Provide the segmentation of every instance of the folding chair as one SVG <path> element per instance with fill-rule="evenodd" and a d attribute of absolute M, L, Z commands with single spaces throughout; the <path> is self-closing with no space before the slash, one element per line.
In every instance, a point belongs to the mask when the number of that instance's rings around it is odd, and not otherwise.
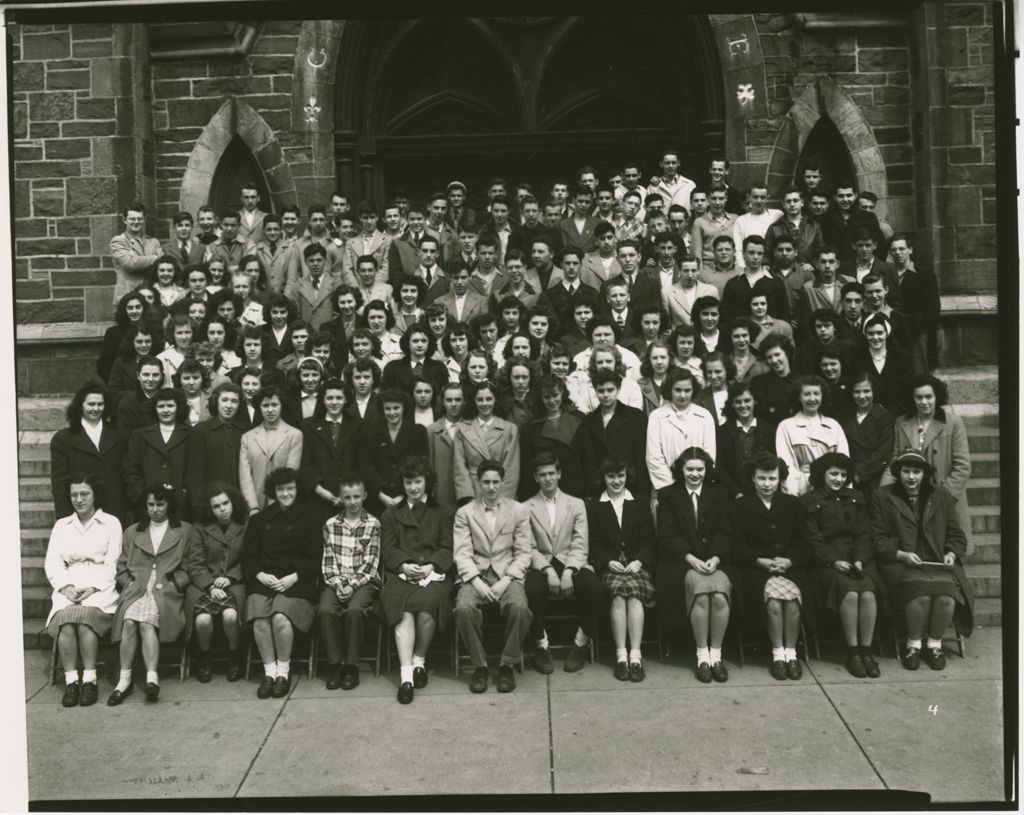
<path fill-rule="evenodd" d="M 641 640 L 641 650 L 645 646 L 656 646 L 659 661 L 664 661 L 665 652 L 663 634 L 660 622 L 656 615 L 656 609 L 645 609 L 645 615 L 644 628 Z M 595 661 L 600 658 L 601 649 L 603 644 L 607 644 L 611 650 L 614 650 L 609 617 L 607 613 L 603 613 L 599 618 L 598 633 L 592 640 Z"/>
<path fill-rule="evenodd" d="M 379 618 L 376 606 L 369 616 L 369 624 L 364 635 L 364 641 L 361 646 L 359 663 L 364 664 L 368 663 L 374 677 L 380 676 L 380 670 L 384 631 L 385 625 Z M 310 673 L 310 679 L 315 678 L 319 671 L 320 662 L 327 657 L 321 655 L 320 633 L 318 629 L 313 646 L 312 665 Z M 367 655 L 366 641 L 369 641 L 372 651 L 372 655 Z"/>
<path fill-rule="evenodd" d="M 906 641 L 906 634 L 901 615 L 894 615 L 887 621 L 890 626 L 893 645 L 898 660 L 901 651 L 900 645 Z M 942 639 L 944 644 L 951 641 L 956 643 L 958 655 L 962 658 L 966 658 L 966 647 L 965 638 L 960 623 L 954 618 L 951 625 L 952 635 L 948 629 Z"/>
<path fill-rule="evenodd" d="M 735 632 L 739 656 L 739 661 L 740 667 L 745 667 L 745 648 L 752 650 L 762 647 L 769 642 L 766 631 L 761 630 L 761 636 L 757 642 L 744 642 L 744 633 L 742 629 L 742 624 L 735 625 Z M 801 646 L 804 653 L 803 660 L 809 662 L 809 645 L 812 641 L 808 637 L 803 618 L 801 616 L 800 627 L 800 634 L 798 638 L 797 647 Z M 817 651 L 817 647 L 815 643 L 815 651 Z M 821 659 L 819 658 L 816 653 L 816 658 Z"/>
<path fill-rule="evenodd" d="M 214 636 L 211 650 L 212 662 L 229 662 L 226 636 L 224 635 L 222 620 L 219 615 L 214 618 Z M 194 622 L 188 643 L 182 648 L 180 669 L 181 681 L 185 681 L 190 677 L 191 665 L 193 657 L 198 648 Z M 241 640 L 245 638 L 246 632 L 244 626 L 240 633 L 239 651 L 243 646 Z"/>
<path fill-rule="evenodd" d="M 578 605 L 572 598 L 558 597 L 549 597 L 547 601 L 548 607 L 545 623 L 550 642 L 549 647 L 550 651 L 561 650 L 567 650 L 574 644 L 574 637 L 579 618 Z M 596 650 L 595 637 L 591 637 L 588 649 L 590 664 L 596 662 Z"/>

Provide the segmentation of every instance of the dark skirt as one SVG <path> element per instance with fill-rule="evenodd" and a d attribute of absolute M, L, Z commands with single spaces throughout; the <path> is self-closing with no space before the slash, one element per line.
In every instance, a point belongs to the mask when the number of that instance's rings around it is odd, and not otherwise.
<path fill-rule="evenodd" d="M 434 619 L 438 628 L 444 630 L 452 619 L 454 586 L 450 577 L 442 581 L 434 581 L 422 587 L 416 584 L 403 580 L 394 574 L 386 574 L 384 584 L 380 594 L 381 609 L 388 626 L 396 625 L 405 613 L 425 612 Z"/>
<path fill-rule="evenodd" d="M 280 613 L 286 616 L 294 627 L 303 632 L 309 632 L 315 618 L 316 610 L 313 604 L 306 599 L 290 597 L 277 593 L 272 596 L 254 593 L 248 595 L 246 605 L 245 617 L 247 621 L 252 621 L 257 619 L 268 618 L 275 613 Z"/>
<path fill-rule="evenodd" d="M 219 616 L 224 611 L 229 609 L 238 611 L 238 604 L 236 598 L 231 592 L 227 592 L 224 600 L 216 600 L 205 594 L 196 599 L 194 609 L 194 613 L 197 617 L 200 614 L 208 614 L 212 616 Z"/>
<path fill-rule="evenodd" d="M 98 637 L 103 637 L 110 631 L 114 615 L 103 612 L 100 608 L 78 604 L 69 606 L 57 612 L 50 621 L 46 629 L 51 638 L 57 639 L 60 627 L 64 625 L 85 625 L 92 629 Z"/>
<path fill-rule="evenodd" d="M 612 597 L 636 598 L 646 607 L 650 608 L 654 606 L 655 589 L 650 574 L 645 568 L 641 567 L 636 574 L 620 574 L 607 571 L 602 577 L 602 583 L 608 594 Z"/>
<path fill-rule="evenodd" d="M 873 592 L 881 605 L 884 597 L 884 584 L 873 563 L 867 563 L 862 569 L 863 577 L 856 579 L 830 568 L 817 568 L 813 572 L 816 594 L 822 604 L 821 608 L 838 613 L 842 601 L 846 594 L 852 592 L 859 594 L 865 592 Z"/>
<path fill-rule="evenodd" d="M 930 568 L 921 569 L 904 567 L 899 563 L 894 571 L 895 595 L 896 602 L 900 608 L 905 607 L 908 602 L 919 597 L 951 596 L 959 606 L 966 602 L 963 590 L 955 573 L 950 569 Z"/>

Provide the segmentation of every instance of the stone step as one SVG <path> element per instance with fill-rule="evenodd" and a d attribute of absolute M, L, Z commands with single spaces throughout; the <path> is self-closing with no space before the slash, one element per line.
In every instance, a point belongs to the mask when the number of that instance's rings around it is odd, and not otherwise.
<path fill-rule="evenodd" d="M 989 505 L 987 506 L 970 506 L 970 514 L 972 527 L 971 534 L 997 533 L 1001 533 L 1001 508 L 997 505 Z"/>
<path fill-rule="evenodd" d="M 976 598 L 974 606 L 974 623 L 979 626 L 994 627 L 1002 625 L 1002 601 L 998 598 Z"/>
<path fill-rule="evenodd" d="M 966 427 L 984 426 L 995 428 L 999 428 L 999 413 L 997 404 L 983 403 L 961 403 L 953 402 L 953 412 L 962 419 Z"/>
<path fill-rule="evenodd" d="M 29 618 L 23 618 L 23 650 L 44 650 L 48 651 L 52 650 L 53 641 L 45 631 L 45 616 Z"/>
<path fill-rule="evenodd" d="M 24 529 L 20 530 L 21 550 L 22 557 L 41 557 L 45 555 L 49 539 L 50 530 L 46 528 L 41 528 L 37 529 Z"/>
<path fill-rule="evenodd" d="M 22 529 L 36 529 L 51 528 L 55 520 L 55 514 L 52 501 L 26 501 L 20 503 L 19 511 L 20 525 Z"/>
<path fill-rule="evenodd" d="M 999 453 L 1000 440 L 999 429 L 995 427 L 973 426 L 967 426 L 969 449 L 972 455 L 975 453 Z"/>
<path fill-rule="evenodd" d="M 42 501 L 52 501 L 51 483 L 49 476 L 21 476 L 19 479 L 19 500 L 23 502 Z"/>
<path fill-rule="evenodd" d="M 971 452 L 972 480 L 975 478 L 996 478 L 1000 475 L 999 468 L 999 452 Z"/>
<path fill-rule="evenodd" d="M 958 368 L 938 368 L 932 373 L 945 383 L 949 392 L 950 402 L 954 405 L 965 403 L 986 403 L 999 404 L 999 377 L 998 366 L 977 366 Z"/>
<path fill-rule="evenodd" d="M 21 583 L 23 587 L 32 586 L 49 586 L 49 582 L 46 577 L 44 565 L 45 558 L 36 556 L 28 557 L 21 557 Z"/>
<path fill-rule="evenodd" d="M 972 587 L 975 597 L 982 598 L 1001 598 L 1001 568 L 999 564 L 966 563 L 964 568 Z"/>
<path fill-rule="evenodd" d="M 22 586 L 22 611 L 23 619 L 41 618 L 45 621 L 51 606 L 52 588 L 48 585 L 45 586 Z"/>
<path fill-rule="evenodd" d="M 72 397 L 68 396 L 34 397 L 19 397 L 17 401 L 17 422 L 19 431 L 36 430 L 53 432 L 66 426 L 66 411 Z"/>
<path fill-rule="evenodd" d="M 989 533 L 971 534 L 971 541 L 974 547 L 974 551 L 969 558 L 969 563 L 976 564 L 997 564 L 1001 562 L 1001 535 Z"/>
<path fill-rule="evenodd" d="M 1000 478 L 976 478 L 972 477 L 968 483 L 967 489 L 968 505 L 1000 505 Z"/>

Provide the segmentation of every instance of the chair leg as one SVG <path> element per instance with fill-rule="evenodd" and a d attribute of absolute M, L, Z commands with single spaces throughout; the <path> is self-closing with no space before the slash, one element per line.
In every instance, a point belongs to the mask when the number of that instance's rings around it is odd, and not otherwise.
<path fill-rule="evenodd" d="M 316 667 L 318 648 L 318 640 L 316 623 L 309 634 L 309 648 L 307 662 L 307 676 L 310 681 L 314 680 L 316 673 Z"/>
<path fill-rule="evenodd" d="M 183 637 L 183 639 L 179 661 L 179 683 L 184 683 L 189 676 L 190 648 L 191 637 L 194 633 L 194 629 L 188 636 Z"/>
<path fill-rule="evenodd" d="M 745 665 L 745 659 L 743 638 L 739 626 L 736 626 L 735 633 L 740 667 L 743 668 Z"/>
<path fill-rule="evenodd" d="M 373 676 L 377 678 L 380 674 L 380 667 L 381 653 L 383 638 L 383 627 L 379 622 L 377 626 L 376 646 L 375 657 L 373 665 Z"/>
<path fill-rule="evenodd" d="M 247 681 L 250 678 L 252 650 L 253 647 L 254 637 L 250 635 L 246 648 L 245 664 L 244 673 L 244 677 Z"/>
<path fill-rule="evenodd" d="M 57 640 L 54 639 L 51 653 L 50 672 L 50 680 L 52 686 L 58 684 L 59 653 Z"/>

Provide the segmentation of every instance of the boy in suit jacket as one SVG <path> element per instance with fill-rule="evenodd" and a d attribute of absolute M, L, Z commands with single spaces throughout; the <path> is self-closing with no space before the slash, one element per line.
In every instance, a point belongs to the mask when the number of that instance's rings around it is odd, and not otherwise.
<path fill-rule="evenodd" d="M 191 264 L 203 262 L 206 250 L 206 246 L 199 240 L 192 237 L 193 225 L 193 219 L 191 214 L 186 212 L 179 212 L 174 216 L 173 223 L 175 233 L 174 237 L 163 244 L 164 254 L 173 257 L 182 269 Z"/>
<path fill-rule="evenodd" d="M 533 618 L 530 629 L 531 639 L 537 644 L 531 656 L 531 664 L 539 673 L 550 674 L 553 669 L 545 623 L 548 597 L 578 598 L 579 624 L 564 665 L 566 672 L 580 671 L 586 661 L 590 639 L 596 632 L 600 586 L 588 561 L 589 531 L 585 505 L 581 499 L 568 495 L 559 490 L 561 471 L 557 456 L 549 451 L 542 451 L 533 460 L 533 476 L 541 490 L 524 503 L 529 511 L 533 542 L 531 568 L 525 580 L 525 590 Z"/>
<path fill-rule="evenodd" d="M 477 475 L 481 488 L 481 496 L 456 511 L 453 534 L 453 553 L 461 584 L 458 592 L 454 614 L 458 636 L 467 644 L 475 671 L 469 689 L 475 693 L 486 692 L 488 685 L 486 654 L 482 640 L 482 606 L 498 604 L 505 623 L 505 640 L 499 664 L 497 688 L 501 694 L 515 689 L 515 680 L 512 666 L 521 660 L 523 643 L 532 619 L 523 584 L 532 557 L 531 530 L 528 510 L 516 501 L 501 497 L 501 487 L 505 477 L 504 466 L 493 460 L 485 460 L 478 466 Z"/>

